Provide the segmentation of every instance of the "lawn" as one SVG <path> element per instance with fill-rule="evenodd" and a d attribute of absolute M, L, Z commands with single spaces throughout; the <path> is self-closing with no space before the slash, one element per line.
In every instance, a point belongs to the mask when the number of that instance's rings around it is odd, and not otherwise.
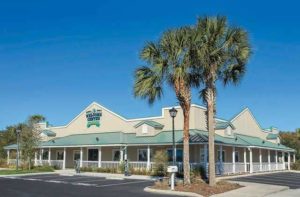
<path fill-rule="evenodd" d="M 54 169 L 50 167 L 37 167 L 35 168 L 30 170 L 26 169 L 22 169 L 18 170 L 18 171 L 14 169 L 4 170 L 0 170 L 0 175 L 5 175 L 22 174 L 34 173 L 45 172 L 54 172 Z"/>

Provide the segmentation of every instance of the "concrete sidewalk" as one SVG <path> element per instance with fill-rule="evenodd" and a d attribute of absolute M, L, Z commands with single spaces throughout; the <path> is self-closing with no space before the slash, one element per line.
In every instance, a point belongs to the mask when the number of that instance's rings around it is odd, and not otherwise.
<path fill-rule="evenodd" d="M 67 169 L 65 170 L 56 170 L 55 173 L 57 173 L 61 175 L 70 176 L 80 175 L 85 176 L 102 177 L 116 179 L 129 179 L 146 180 L 157 180 L 157 177 L 146 176 L 142 175 L 136 175 L 126 176 L 123 174 L 118 174 L 106 173 L 88 172 L 82 172 L 78 174 L 72 169 Z"/>
<path fill-rule="evenodd" d="M 289 191 L 289 187 L 283 186 L 272 185 L 262 184 L 253 183 L 243 182 L 233 182 L 239 184 L 245 186 L 245 187 L 227 192 L 225 193 L 213 195 L 212 197 L 241 197 L 239 196 L 248 197 L 255 197 L 272 196 L 280 192 L 282 192 Z"/>

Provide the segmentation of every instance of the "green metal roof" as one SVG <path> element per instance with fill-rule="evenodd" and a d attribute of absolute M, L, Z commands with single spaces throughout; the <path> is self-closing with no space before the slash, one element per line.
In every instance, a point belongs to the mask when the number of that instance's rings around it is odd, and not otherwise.
<path fill-rule="evenodd" d="M 41 132 L 49 137 L 55 137 L 56 135 L 56 133 L 50 130 L 44 130 Z"/>
<path fill-rule="evenodd" d="M 235 128 L 234 126 L 231 122 L 227 121 L 228 122 L 222 121 L 218 121 L 217 119 L 216 124 L 216 129 L 225 129 L 229 126 L 231 126 L 234 130 Z"/>
<path fill-rule="evenodd" d="M 279 134 L 270 133 L 267 135 L 267 139 L 277 139 L 278 135 Z"/>
<path fill-rule="evenodd" d="M 130 145 L 153 144 L 172 144 L 172 131 L 163 131 L 153 136 L 138 136 L 134 133 L 112 132 L 99 133 L 81 134 L 77 134 L 53 139 L 45 142 L 41 142 L 41 147 L 53 147 L 78 146 L 117 145 L 126 144 Z M 254 137 L 240 134 L 236 134 L 232 137 L 225 137 L 215 134 L 215 143 L 220 144 L 232 146 L 232 145 L 246 147 L 252 146 L 255 147 L 262 147 L 275 149 L 289 151 L 294 151 L 294 150 L 283 145 L 270 142 L 257 137 Z M 199 130 L 192 129 L 190 132 L 190 143 L 198 144 L 201 143 L 208 143 L 208 132 Z M 175 141 L 179 144 L 183 142 L 183 134 L 182 130 L 176 130 L 175 133 Z M 16 145 L 10 145 L 5 147 L 5 149 L 16 149 Z"/>
<path fill-rule="evenodd" d="M 242 140 L 250 144 L 248 145 L 251 146 L 263 147 L 277 149 L 290 151 L 294 151 L 294 149 L 292 149 L 283 145 L 279 143 L 278 144 L 267 141 L 262 139 L 258 137 L 249 136 L 240 134 L 236 134 L 236 136 Z"/>
<path fill-rule="evenodd" d="M 137 128 L 142 125 L 145 124 L 146 124 L 157 129 L 161 129 L 165 126 L 157 122 L 149 120 L 144 120 L 146 121 L 142 121 L 135 125 L 134 127 Z"/>

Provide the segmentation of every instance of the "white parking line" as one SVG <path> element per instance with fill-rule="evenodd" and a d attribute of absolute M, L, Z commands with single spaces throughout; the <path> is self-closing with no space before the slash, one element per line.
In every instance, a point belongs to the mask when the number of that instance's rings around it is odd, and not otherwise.
<path fill-rule="evenodd" d="M 72 185 L 85 186 L 97 186 L 97 184 L 93 184 L 83 183 L 72 183 Z"/>
<path fill-rule="evenodd" d="M 98 187 L 106 187 L 115 186 L 124 185 L 135 184 L 140 183 L 149 182 L 149 180 L 145 180 L 143 181 L 135 181 L 131 182 L 119 183 L 111 184 L 103 185 L 95 186 Z"/>
<path fill-rule="evenodd" d="M 105 179 L 99 179 L 101 180 L 97 179 L 92 179 L 94 180 L 85 180 L 81 181 L 81 180 L 77 182 L 87 183 L 90 182 L 96 182 L 109 181 Z"/>

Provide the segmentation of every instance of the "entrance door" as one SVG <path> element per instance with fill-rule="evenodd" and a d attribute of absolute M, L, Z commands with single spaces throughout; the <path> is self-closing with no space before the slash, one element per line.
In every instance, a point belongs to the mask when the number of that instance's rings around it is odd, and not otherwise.
<path fill-rule="evenodd" d="M 80 151 L 79 150 L 75 150 L 73 154 L 73 160 L 76 161 L 76 160 L 80 160 Z"/>

